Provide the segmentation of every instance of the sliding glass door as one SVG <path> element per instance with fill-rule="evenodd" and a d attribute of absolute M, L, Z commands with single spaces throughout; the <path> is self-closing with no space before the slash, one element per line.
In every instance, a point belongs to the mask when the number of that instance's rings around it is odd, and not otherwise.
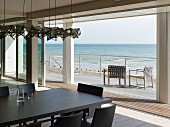
<path fill-rule="evenodd" d="M 19 79 L 26 80 L 26 62 L 27 64 L 26 59 L 26 41 L 23 36 L 19 36 L 18 38 L 17 51 L 18 52 L 17 55 L 18 62 L 17 65 L 18 77 L 17 78 Z"/>
<path fill-rule="evenodd" d="M 42 63 L 43 65 L 42 58 L 42 51 L 43 47 L 42 49 L 42 43 L 41 39 L 38 39 L 38 81 L 39 85 L 42 85 L 42 75 L 43 77 L 42 70 L 43 72 L 42 67 Z"/>
<path fill-rule="evenodd" d="M 5 49 L 4 47 L 5 60 L 4 65 L 5 63 L 5 69 L 4 67 L 5 71 L 4 72 L 5 76 L 12 77 L 12 78 L 16 78 L 16 38 L 14 38 L 14 39 L 9 36 L 8 35 L 5 39 L 5 44 L 4 42 L 5 46 L 4 44 Z"/>
<path fill-rule="evenodd" d="M 3 44 L 3 52 L 2 50 L 3 56 L 3 72 L 4 76 L 12 78 L 18 80 L 22 81 L 26 81 L 27 79 L 27 68 L 26 70 L 27 64 L 27 43 L 28 43 L 24 37 L 22 36 L 15 37 L 14 39 L 9 36 L 8 35 L 5 39 L 5 41 Z M 43 47 L 42 44 L 44 45 L 44 43 L 42 43 L 42 40 L 38 39 L 38 47 L 37 51 L 38 57 L 38 73 L 37 71 L 38 77 L 38 82 L 41 86 L 42 83 L 44 86 L 44 82 L 42 82 L 42 78 L 44 81 L 43 75 L 44 77 L 44 65 L 43 67 L 44 61 L 44 57 L 41 56 L 45 56 L 41 53 L 44 53 L 44 48 L 41 47 Z M 33 45 L 34 47 L 34 42 Z M 29 49 L 31 50 L 31 48 Z M 31 51 L 29 52 L 31 53 Z"/>

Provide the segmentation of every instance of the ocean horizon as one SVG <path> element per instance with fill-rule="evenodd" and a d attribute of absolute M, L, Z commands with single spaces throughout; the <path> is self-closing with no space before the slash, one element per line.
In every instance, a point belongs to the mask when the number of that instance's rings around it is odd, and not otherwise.
<path fill-rule="evenodd" d="M 107 54 L 110 55 L 127 56 L 132 56 L 149 57 L 155 57 L 156 59 L 156 44 L 74 44 L 74 50 L 75 54 L 98 54 L 103 55 Z M 62 44 L 47 44 L 46 42 L 46 53 L 52 53 L 50 54 L 56 53 L 61 55 L 62 53 Z"/>
<path fill-rule="evenodd" d="M 156 44 L 75 44 L 74 46 L 75 68 L 79 68 L 79 64 L 82 70 L 92 70 L 97 72 L 100 71 L 100 66 L 101 64 L 101 69 L 108 68 L 106 67 L 110 64 L 115 65 L 124 65 L 126 64 L 127 70 L 130 69 L 143 68 L 146 66 L 152 66 L 153 68 L 153 75 L 155 79 L 156 77 Z M 50 53 L 55 60 L 52 60 L 52 66 L 56 67 L 56 68 L 63 65 L 62 62 L 63 45 L 61 44 L 47 44 L 47 42 L 45 46 L 46 54 L 46 61 L 48 66 L 49 56 Z M 41 48 L 38 49 L 41 51 Z M 126 58 L 126 62 L 125 61 Z"/>

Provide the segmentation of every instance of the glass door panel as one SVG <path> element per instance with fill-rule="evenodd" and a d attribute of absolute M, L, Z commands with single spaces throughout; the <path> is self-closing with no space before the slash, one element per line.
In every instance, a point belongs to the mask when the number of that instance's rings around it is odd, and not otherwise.
<path fill-rule="evenodd" d="M 38 39 L 38 81 L 39 85 L 42 85 L 42 44 L 41 39 Z"/>
<path fill-rule="evenodd" d="M 8 77 L 16 78 L 16 39 L 14 39 L 9 36 L 8 35 L 5 39 L 5 76 L 10 76 Z"/>
<path fill-rule="evenodd" d="M 26 80 L 26 41 L 23 36 L 19 36 L 18 39 L 18 79 L 21 79 Z"/>

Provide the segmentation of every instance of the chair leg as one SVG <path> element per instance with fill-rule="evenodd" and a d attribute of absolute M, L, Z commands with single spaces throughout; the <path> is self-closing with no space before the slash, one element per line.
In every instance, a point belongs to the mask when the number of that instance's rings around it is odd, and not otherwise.
<path fill-rule="evenodd" d="M 121 79 L 119 77 L 119 88 L 121 85 Z"/>
<path fill-rule="evenodd" d="M 104 84 L 105 85 L 106 85 L 105 82 L 105 70 L 104 68 L 103 76 L 104 80 L 103 78 Z"/>
<path fill-rule="evenodd" d="M 126 89 L 126 78 L 124 78 L 124 86 Z"/>
<path fill-rule="evenodd" d="M 49 127 L 54 127 L 54 119 L 53 121 L 54 117 L 55 116 L 51 116 L 51 126 Z"/>
<path fill-rule="evenodd" d="M 108 86 L 110 86 L 110 77 L 108 75 Z"/>
<path fill-rule="evenodd" d="M 104 85 L 106 85 L 105 82 L 105 74 L 104 77 Z"/>
<path fill-rule="evenodd" d="M 146 80 L 145 82 L 145 76 L 144 79 L 144 87 L 145 89 L 145 84 Z"/>
<path fill-rule="evenodd" d="M 151 75 L 151 79 L 152 87 L 153 89 L 153 79 Z"/>
<path fill-rule="evenodd" d="M 129 77 L 129 88 L 131 85 L 130 78 L 130 74 Z"/>
<path fill-rule="evenodd" d="M 34 123 L 38 122 L 36 121 L 38 120 L 34 120 Z"/>
<path fill-rule="evenodd" d="M 87 122 L 87 120 L 86 115 L 87 117 L 86 112 L 84 112 L 83 115 L 83 121 Z"/>
<path fill-rule="evenodd" d="M 130 69 L 129 71 L 129 88 L 130 86 Z"/>

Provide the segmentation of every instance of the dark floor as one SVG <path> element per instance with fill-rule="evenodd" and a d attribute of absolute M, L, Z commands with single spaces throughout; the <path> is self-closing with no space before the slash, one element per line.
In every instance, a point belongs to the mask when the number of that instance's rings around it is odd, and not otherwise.
<path fill-rule="evenodd" d="M 141 116 L 144 118 L 140 119 L 137 113 L 135 116 L 136 117 L 131 117 L 130 113 L 125 112 L 122 116 L 122 113 L 120 113 L 125 111 L 122 111 L 120 112 L 121 107 L 118 106 L 117 109 L 113 123 L 112 127 L 162 127 L 160 126 L 166 127 L 170 127 L 170 119 L 167 119 L 160 117 L 149 115 L 147 116 L 148 118 Z M 161 104 L 154 101 L 142 100 L 132 98 L 128 98 L 123 96 L 117 96 L 109 93 L 105 93 L 104 95 L 113 99 L 113 103 L 117 103 L 118 105 L 122 105 L 128 107 L 128 111 L 130 107 L 131 108 L 141 109 L 139 108 L 147 109 L 146 112 L 151 112 L 148 110 L 152 109 L 156 111 L 157 110 L 165 115 L 166 114 L 170 115 L 169 111 L 169 107 L 166 106 L 168 105 Z M 3 79 L 1 82 L 0 86 L 9 86 L 10 90 L 10 94 L 16 94 L 17 87 L 16 86 L 20 84 L 24 84 L 22 82 L 18 82 L 10 79 Z M 76 86 L 75 85 L 71 85 L 58 83 L 47 83 L 48 85 L 46 86 L 53 88 L 63 87 L 69 89 L 76 90 Z M 50 123 L 44 123 L 42 127 L 49 127 Z M 151 119 L 152 122 L 145 122 L 149 119 Z M 134 115 L 136 113 L 131 113 L 132 114 Z M 166 109 L 164 112 L 164 108 Z M 126 110 L 125 107 L 124 109 Z M 162 121 L 162 125 L 161 123 Z M 151 108 L 148 108 L 149 107 Z"/>
<path fill-rule="evenodd" d="M 104 96 L 107 97 L 111 98 L 113 100 L 112 103 L 121 106 L 137 110 L 160 116 L 167 118 L 169 118 L 170 120 L 170 105 L 166 104 L 163 104 L 158 102 L 154 100 L 144 99 L 135 98 L 121 95 L 107 92 L 104 92 Z M 61 87 L 69 89 L 76 90 L 76 86 L 74 85 L 69 85 L 61 83 L 55 83 L 47 82 L 47 86 L 52 88 Z"/>

